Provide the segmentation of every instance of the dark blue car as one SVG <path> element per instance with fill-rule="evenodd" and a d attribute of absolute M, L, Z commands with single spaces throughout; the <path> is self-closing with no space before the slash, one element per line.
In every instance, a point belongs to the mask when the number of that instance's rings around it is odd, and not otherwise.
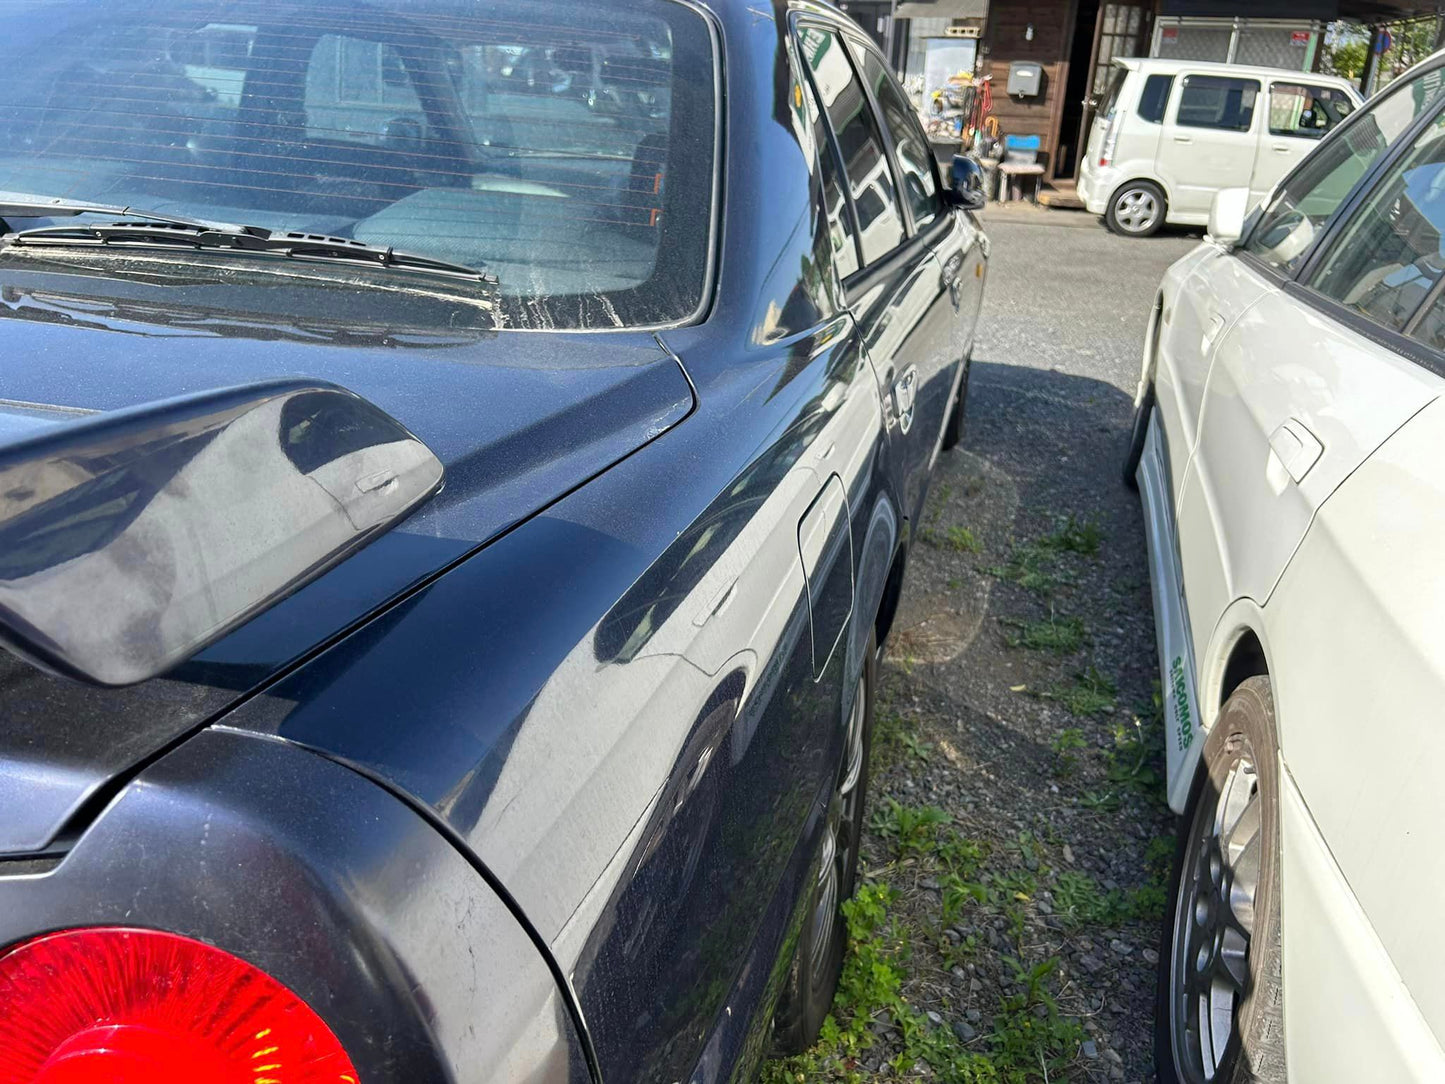
<path fill-rule="evenodd" d="M 837 10 L 803 0 L 0 0 L 0 752 L 0 1079 L 7 1084 L 417 1084 L 495 1081 L 657 1082 L 747 1080 L 765 1052 L 809 1045 L 830 1005 L 845 942 L 838 909 L 854 884 L 878 654 L 888 637 L 935 458 L 958 439 L 987 253 L 970 162 L 942 175 L 911 104 L 868 39 Z"/>

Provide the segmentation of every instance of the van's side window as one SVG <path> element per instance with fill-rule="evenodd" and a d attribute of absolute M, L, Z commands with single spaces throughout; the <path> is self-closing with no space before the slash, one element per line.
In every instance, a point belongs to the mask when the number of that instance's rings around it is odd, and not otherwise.
<path fill-rule="evenodd" d="M 1173 75 L 1152 74 L 1148 76 L 1142 89 L 1138 109 L 1140 119 L 1153 123 L 1162 123 L 1173 83 Z"/>
<path fill-rule="evenodd" d="M 1290 176 L 1263 213 L 1244 246 L 1254 257 L 1291 272 L 1351 189 L 1393 141 L 1426 109 L 1436 101 L 1442 89 L 1441 69 L 1433 69 L 1423 75 L 1391 85 L 1387 91 L 1373 100 L 1345 131 L 1310 153 L 1299 170 Z"/>
<path fill-rule="evenodd" d="M 1355 105 L 1345 92 L 1337 88 L 1322 87 L 1295 83 L 1273 83 L 1270 88 L 1269 107 L 1269 131 L 1271 135 L 1300 137 L 1318 139 L 1353 111 Z"/>
<path fill-rule="evenodd" d="M 1184 78 L 1176 123 L 1180 126 L 1244 132 L 1250 130 L 1260 87 L 1257 81 L 1230 77 L 1203 75 L 1189 75 Z"/>

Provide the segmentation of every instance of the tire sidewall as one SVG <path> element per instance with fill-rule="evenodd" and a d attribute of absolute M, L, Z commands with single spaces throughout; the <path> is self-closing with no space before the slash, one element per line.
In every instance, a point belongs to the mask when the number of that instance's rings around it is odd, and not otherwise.
<path fill-rule="evenodd" d="M 814 886 L 809 893 L 807 912 L 775 1019 L 774 1047 L 781 1054 L 801 1053 L 815 1044 L 832 1004 L 841 972 L 848 939 L 846 922 L 841 913 L 842 904 L 852 898 L 856 887 L 861 838 L 866 824 L 867 793 L 878 669 L 876 635 L 870 635 L 863 663 L 864 717 L 863 721 L 862 760 L 856 788 L 859 798 L 856 808 L 854 829 L 856 840 L 839 880 L 839 913 L 833 925 L 826 981 L 816 985 L 807 962 L 811 957 L 812 947 L 818 937 Z"/>
<path fill-rule="evenodd" d="M 1279 755 L 1271 689 L 1268 677 L 1246 679 L 1231 695 L 1208 735 L 1184 816 L 1180 819 L 1178 842 L 1159 951 L 1160 959 L 1156 999 L 1155 1060 L 1159 1084 L 1190 1084 L 1175 1064 L 1173 1033 L 1174 978 L 1173 973 L 1174 935 L 1191 836 L 1202 829 L 1229 772 L 1247 746 L 1258 775 L 1261 823 L 1260 869 L 1255 904 L 1255 927 L 1249 950 L 1250 987 L 1236 1009 L 1234 1030 L 1217 1081 L 1239 1084 L 1282 1084 L 1286 1080 L 1282 993 L 1282 962 L 1280 936 L 1280 892 Z"/>
<path fill-rule="evenodd" d="M 1111 195 L 1105 217 L 1108 228 L 1122 236 L 1133 238 L 1144 238 L 1152 236 L 1160 230 L 1164 224 L 1167 213 L 1167 203 L 1162 189 L 1151 182 L 1141 180 L 1128 182 L 1121 186 Z M 1141 230 L 1131 230 L 1126 228 L 1119 222 L 1116 212 L 1120 199 L 1132 192 L 1146 193 L 1155 199 L 1159 213 L 1149 227 Z"/>

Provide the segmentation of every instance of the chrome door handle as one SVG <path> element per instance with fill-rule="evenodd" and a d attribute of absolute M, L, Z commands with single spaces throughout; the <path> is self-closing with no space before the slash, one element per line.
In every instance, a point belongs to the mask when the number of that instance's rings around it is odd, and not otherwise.
<path fill-rule="evenodd" d="M 1296 419 L 1290 418 L 1278 426 L 1269 437 L 1269 446 L 1273 455 L 1278 458 L 1296 484 L 1300 483 L 1322 454 L 1323 446 L 1308 428 Z"/>
<path fill-rule="evenodd" d="M 911 427 L 914 417 L 918 385 L 918 373 L 916 367 L 910 367 L 895 384 L 893 390 L 894 400 L 899 420 L 900 430 L 906 434 Z"/>

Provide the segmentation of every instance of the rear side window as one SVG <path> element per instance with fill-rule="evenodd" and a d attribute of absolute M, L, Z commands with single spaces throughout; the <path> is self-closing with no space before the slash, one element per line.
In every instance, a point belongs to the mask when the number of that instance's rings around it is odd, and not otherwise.
<path fill-rule="evenodd" d="M 657 0 L 592 0 L 580 5 L 482 0 L 381 0 L 359 5 L 313 0 L 189 0 L 185 5 L 68 5 L 39 0 L 0 0 L 8 50 L 0 79 L 0 190 L 164 209 L 178 215 L 348 237 L 484 269 L 497 276 L 503 321 L 509 326 L 564 328 L 670 324 L 699 312 L 707 286 L 716 134 L 715 60 L 707 23 L 684 5 Z"/>
<path fill-rule="evenodd" d="M 1153 123 L 1162 123 L 1173 83 L 1173 75 L 1154 74 L 1148 76 L 1141 92 L 1138 114 L 1141 119 Z"/>
<path fill-rule="evenodd" d="M 1098 116 L 1106 120 L 1112 119 L 1121 93 L 1128 75 L 1128 69 L 1121 66 L 1112 68 L 1098 107 Z"/>
<path fill-rule="evenodd" d="M 1294 83 L 1273 83 L 1270 89 L 1269 106 L 1269 132 L 1273 135 L 1319 139 L 1354 110 L 1354 103 L 1344 91 L 1336 88 Z"/>
<path fill-rule="evenodd" d="M 1312 152 L 1276 193 L 1250 235 L 1244 248 L 1254 256 L 1285 271 L 1293 271 L 1325 224 L 1359 180 L 1386 150 L 1439 96 L 1442 85 L 1440 69 L 1394 86 L 1383 96 L 1372 101 L 1350 127 Z"/>
<path fill-rule="evenodd" d="M 879 126 L 838 34 L 817 26 L 800 27 L 802 52 L 812 71 L 813 81 L 837 140 L 856 213 L 864 263 L 872 263 L 902 243 L 906 234 L 897 195 Z"/>
<path fill-rule="evenodd" d="M 824 210 L 827 220 L 827 230 L 835 267 L 840 278 L 845 278 L 859 269 L 856 235 L 834 149 L 821 114 L 815 125 L 815 142 L 819 158 Z"/>
<path fill-rule="evenodd" d="M 1407 331 L 1423 302 L 1435 300 L 1445 267 L 1445 115 L 1434 121 L 1381 179 L 1328 250 L 1310 284 L 1325 295 L 1395 331 Z M 1432 322 L 1431 336 L 1439 334 Z"/>
<path fill-rule="evenodd" d="M 931 148 L 925 138 L 916 113 L 903 96 L 881 63 L 871 52 L 858 49 L 854 55 L 861 54 L 863 73 L 879 104 L 886 125 L 892 138 L 904 196 L 911 211 L 915 229 L 922 229 L 936 219 L 942 209 Z"/>
<path fill-rule="evenodd" d="M 1184 78 L 1176 122 L 1179 126 L 1243 132 L 1250 130 L 1260 86 L 1257 81 L 1228 77 L 1204 75 L 1189 75 Z"/>

